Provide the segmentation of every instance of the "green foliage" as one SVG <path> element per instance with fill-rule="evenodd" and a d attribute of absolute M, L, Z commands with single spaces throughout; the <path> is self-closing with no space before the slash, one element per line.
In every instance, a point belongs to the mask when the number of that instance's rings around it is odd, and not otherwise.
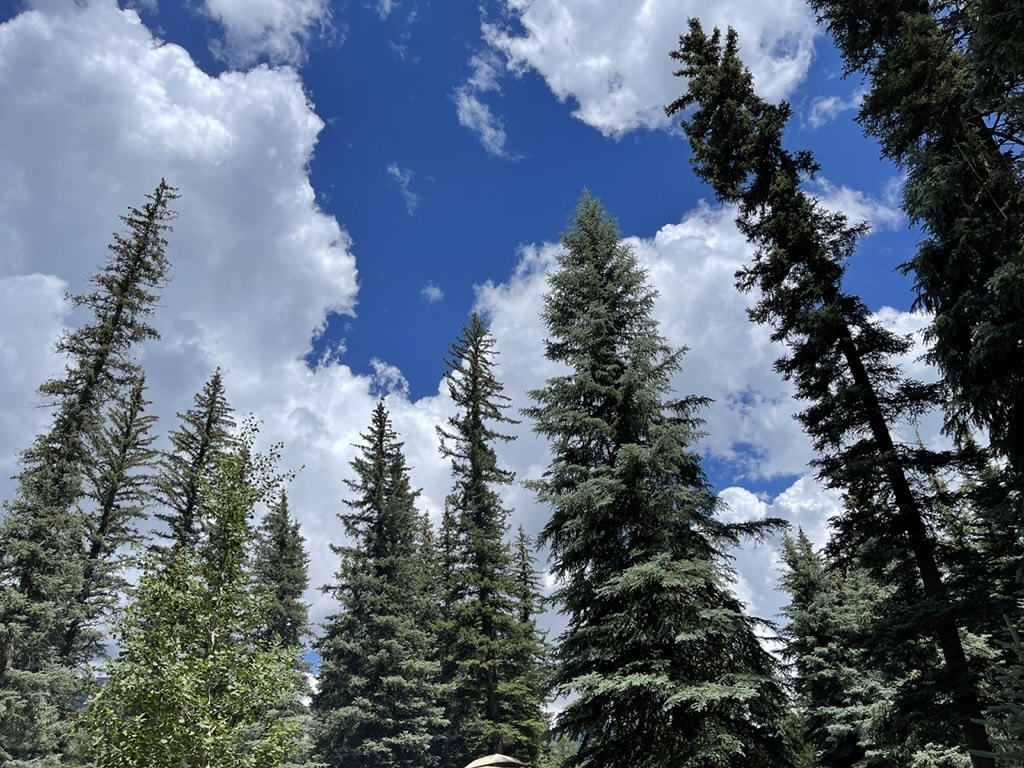
<path fill-rule="evenodd" d="M 232 409 L 226 398 L 221 372 L 217 368 L 200 392 L 195 395 L 193 407 L 178 415 L 180 425 L 168 435 L 172 450 L 164 452 L 160 459 L 158 472 L 154 482 L 154 496 L 167 510 L 154 514 L 167 528 L 159 533 L 172 547 L 193 546 L 198 542 L 203 531 L 201 485 L 202 477 L 216 461 L 219 454 L 233 447 L 231 435 L 235 425 Z"/>
<path fill-rule="evenodd" d="M 312 703 L 318 722 L 318 754 L 329 764 L 357 768 L 403 768 L 412 765 L 431 767 L 437 764 L 432 742 L 444 727 L 437 663 L 430 660 L 433 637 L 422 621 L 429 611 L 417 568 L 422 563 L 419 545 L 421 522 L 415 508 L 416 492 L 411 489 L 402 448 L 382 400 L 377 406 L 356 458 L 351 463 L 356 478 L 345 482 L 354 496 L 346 502 L 351 512 L 340 516 L 351 545 L 332 547 L 341 560 L 335 583 L 325 588 L 341 604 L 341 611 L 329 617 L 316 647 L 320 655 L 319 689 Z"/>
<path fill-rule="evenodd" d="M 278 643 L 287 647 L 300 647 L 309 630 L 308 605 L 302 601 L 308 585 L 308 569 L 309 559 L 300 530 L 298 521 L 290 516 L 286 492 L 282 490 L 278 500 L 265 515 L 260 525 L 254 561 L 254 575 L 260 592 L 272 595 L 264 615 L 265 639 L 272 644 Z"/>
<path fill-rule="evenodd" d="M 458 410 L 444 428 L 438 428 L 443 456 L 451 460 L 454 486 L 446 501 L 446 580 L 439 640 L 448 723 L 443 752 L 448 765 L 464 764 L 478 754 L 512 754 L 530 763 L 537 756 L 546 724 L 542 711 L 544 695 L 539 668 L 541 649 L 532 611 L 524 618 L 520 615 L 529 606 L 521 599 L 523 570 L 531 566 L 527 552 L 515 560 L 506 539 L 508 513 L 496 489 L 513 481 L 513 474 L 499 467 L 494 444 L 512 439 L 498 430 L 501 424 L 516 423 L 504 413 L 510 406 L 493 371 L 495 341 L 475 312 L 458 340 L 450 345 L 445 375 L 449 393 Z"/>
<path fill-rule="evenodd" d="M 917 704 L 903 710 L 908 719 L 915 708 L 923 721 L 933 702 L 941 702 L 941 717 L 930 717 L 936 723 L 961 722 L 964 745 L 977 752 L 989 748 L 985 729 L 976 722 L 981 710 L 976 677 L 968 662 L 957 619 L 957 607 L 944 579 L 935 537 L 926 514 L 954 495 L 933 482 L 936 476 L 969 477 L 979 469 L 979 453 L 971 449 L 941 452 L 895 441 L 891 425 L 912 422 L 943 402 L 939 389 L 904 377 L 894 359 L 908 352 L 910 341 L 892 334 L 875 321 L 861 299 L 842 290 L 844 262 L 852 253 L 863 227 L 851 226 L 843 215 L 826 210 L 802 189 L 802 182 L 818 169 L 809 152 L 789 152 L 781 144 L 790 109 L 786 104 L 769 105 L 754 92 L 751 76 L 739 60 L 736 32 L 705 34 L 698 21 L 693 20 L 672 57 L 684 65 L 676 74 L 689 78 L 688 92 L 666 109 L 671 114 L 697 107 L 682 123 L 692 147 L 695 173 L 711 185 L 720 201 L 739 204 L 738 227 L 758 251 L 736 278 L 740 289 L 760 292 L 750 317 L 773 327 L 773 339 L 787 343 L 790 352 L 776 362 L 776 369 L 796 384 L 797 396 L 809 404 L 799 417 L 819 454 L 815 462 L 822 480 L 846 493 L 846 511 L 834 521 L 833 549 L 848 562 L 865 569 L 879 584 L 891 584 L 901 591 L 888 642 L 880 647 L 906 672 L 918 675 L 909 697 Z M 934 637 L 946 666 L 941 672 L 930 659 Z M 944 746 L 960 747 L 953 733 L 946 732 Z M 918 654 L 912 662 L 903 651 L 908 647 Z"/>
<path fill-rule="evenodd" d="M 1024 321 L 1024 197 L 1022 82 L 1021 12 L 1016 5 L 997 2 L 901 1 L 880 6 L 860 0 L 812 0 L 811 4 L 833 37 L 849 71 L 863 74 L 868 86 L 858 118 L 868 134 L 878 139 L 883 153 L 906 170 L 903 208 L 924 234 L 915 255 L 904 266 L 915 278 L 919 306 L 934 316 L 928 331 L 929 359 L 939 367 L 950 396 L 946 409 L 948 427 L 962 438 L 969 438 L 975 425 L 987 428 L 992 444 L 1020 471 L 1024 466 L 1024 441 L 1018 426 L 1024 419 L 1024 347 L 1020 343 Z"/>
<path fill-rule="evenodd" d="M 255 428 L 249 423 L 230 452 L 221 453 L 200 480 L 205 514 L 211 522 L 209 539 L 196 549 L 176 548 L 168 557 L 149 556 L 135 599 L 118 624 L 119 655 L 107 667 L 108 678 L 76 718 L 80 747 L 98 768 L 207 766 L 276 767 L 298 749 L 294 723 L 274 715 L 284 692 L 298 697 L 296 683 L 297 648 L 268 646 L 259 641 L 267 596 L 253 589 L 248 543 L 253 536 L 249 521 L 255 506 L 265 500 L 282 479 L 275 471 L 277 450 L 262 455 L 252 451 Z"/>
<path fill-rule="evenodd" d="M 72 303 L 92 315 L 86 323 L 62 336 L 55 349 L 67 358 L 64 374 L 39 386 L 44 403 L 55 410 L 51 425 L 21 455 L 15 495 L 4 502 L 4 515 L 0 525 L 0 713 L 0 752 L 9 755 L 6 765 L 55 762 L 65 750 L 65 717 L 89 685 L 82 665 L 98 651 L 97 623 L 105 618 L 121 585 L 119 552 L 138 537 L 134 524 L 141 507 L 140 483 L 150 457 L 148 432 L 152 419 L 143 414 L 142 377 L 133 356 L 136 345 L 159 336 L 148 321 L 165 280 L 167 263 L 164 252 L 176 191 L 162 180 L 141 209 L 133 208 L 121 218 L 128 232 L 114 235 L 109 257 L 92 279 L 93 291 L 69 297 Z"/>
<path fill-rule="evenodd" d="M 538 405 L 525 410 L 551 445 L 552 461 L 542 480 L 532 483 L 541 501 L 551 506 L 553 514 L 542 532 L 559 586 L 554 596 L 569 621 L 556 649 L 556 691 L 571 698 L 557 719 L 557 730 L 580 743 L 572 765 L 631 766 L 783 766 L 792 764 L 780 730 L 785 700 L 774 660 L 759 644 L 757 621 L 747 617 L 729 587 L 728 550 L 746 535 L 761 536 L 776 528 L 777 521 L 731 525 L 715 519 L 717 503 L 691 446 L 700 434 L 696 412 L 706 401 L 700 397 L 669 401 L 670 375 L 678 369 L 681 352 L 667 348 L 651 315 L 655 296 L 629 247 L 619 242 L 618 228 L 597 200 L 584 193 L 565 235 L 557 269 L 550 277 L 543 314 L 550 334 L 545 346 L 547 357 L 569 369 L 530 394 Z"/>

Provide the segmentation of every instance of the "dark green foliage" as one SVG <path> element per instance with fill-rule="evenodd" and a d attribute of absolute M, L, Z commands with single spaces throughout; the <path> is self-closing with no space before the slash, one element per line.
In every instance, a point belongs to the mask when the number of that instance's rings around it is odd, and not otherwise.
<path fill-rule="evenodd" d="M 308 585 L 308 569 L 309 559 L 297 520 L 290 516 L 286 492 L 281 491 L 279 499 L 266 513 L 259 528 L 254 563 L 254 574 L 259 590 L 272 596 L 264 614 L 265 638 L 268 642 L 276 642 L 287 647 L 299 648 L 309 631 L 308 606 L 302 599 Z"/>
<path fill-rule="evenodd" d="M 340 602 L 341 611 L 329 617 L 317 646 L 320 656 L 319 689 L 312 704 L 318 721 L 318 753 L 329 765 L 350 768 L 400 768 L 437 765 L 431 744 L 444 727 L 436 661 L 429 661 L 433 638 L 421 620 L 427 612 L 418 575 L 420 518 L 415 509 L 416 492 L 410 486 L 402 446 L 391 426 L 383 400 L 377 406 L 356 458 L 351 463 L 356 479 L 345 481 L 354 496 L 346 502 L 351 511 L 340 516 L 351 545 L 332 547 L 342 560 L 334 584 L 324 588 Z"/>
<path fill-rule="evenodd" d="M 202 534 L 203 521 L 200 515 L 202 504 L 200 481 L 219 454 L 231 448 L 231 432 L 235 425 L 232 409 L 226 398 L 221 372 L 217 369 L 200 392 L 195 395 L 193 407 L 178 415 L 180 425 L 168 435 L 172 448 L 161 456 L 159 473 L 154 481 L 154 495 L 167 510 L 154 516 L 165 524 L 166 530 L 159 532 L 173 547 L 194 546 Z"/>
<path fill-rule="evenodd" d="M 119 655 L 107 668 L 109 677 L 76 718 L 80 747 L 98 768 L 206 766 L 277 767 L 299 750 L 294 721 L 280 716 L 282 695 L 299 698 L 296 683 L 297 647 L 267 647 L 258 638 L 263 623 L 265 597 L 253 586 L 250 545 L 254 534 L 249 522 L 255 506 L 267 499 L 283 478 L 275 472 L 277 449 L 265 455 L 252 452 L 254 428 L 249 424 L 231 450 L 218 455 L 199 480 L 211 536 L 195 549 L 180 547 L 162 557 L 151 554 L 139 584 L 136 599 L 118 624 Z"/>
<path fill-rule="evenodd" d="M 1019 470 L 1024 469 L 1024 438 L 1018 426 L 1024 422 L 1024 255 L 1024 142 L 1022 102 L 1022 14 L 1016 3 L 904 0 L 880 5 L 859 0 L 812 0 L 811 4 L 833 36 L 849 70 L 864 74 L 868 87 L 858 118 L 868 134 L 879 139 L 883 154 L 905 168 L 904 209 L 925 235 L 905 267 L 915 278 L 919 306 L 935 315 L 929 330 L 929 358 L 939 366 L 951 397 L 947 406 L 947 424 L 960 437 L 968 437 L 974 424 L 987 428 L 993 446 Z"/>
<path fill-rule="evenodd" d="M 843 215 L 829 212 L 801 189 L 801 182 L 817 170 L 809 152 L 790 152 L 782 147 L 782 134 L 791 110 L 786 104 L 769 105 L 754 92 L 751 78 L 739 59 L 736 33 L 706 35 L 694 19 L 673 56 L 684 66 L 677 74 L 689 78 L 688 93 L 667 108 L 670 114 L 697 107 L 682 123 L 693 150 L 692 162 L 698 176 L 710 184 L 721 201 L 739 204 L 738 227 L 757 249 L 752 262 L 736 275 L 742 290 L 759 290 L 760 298 L 751 311 L 752 319 L 773 326 L 773 339 L 787 343 L 790 352 L 775 363 L 778 371 L 795 383 L 798 397 L 809 404 L 799 417 L 817 449 L 819 478 L 847 494 L 847 509 L 835 522 L 834 550 L 880 583 L 900 588 L 903 611 L 895 622 L 916 637 L 916 647 L 937 641 L 946 666 L 938 674 L 926 673 L 914 697 L 923 705 L 927 699 L 944 701 L 941 722 L 960 722 L 966 747 L 980 751 L 989 748 L 985 729 L 977 723 L 981 710 L 975 677 L 969 666 L 958 624 L 958 607 L 944 580 L 927 514 L 943 500 L 933 481 L 936 476 L 958 476 L 975 471 L 979 458 L 975 451 L 938 452 L 894 440 L 891 425 L 909 422 L 942 403 L 938 389 L 903 377 L 893 359 L 909 350 L 910 342 L 889 332 L 873 319 L 864 303 L 842 289 L 844 266 L 863 228 L 850 225 Z M 895 635 L 904 642 L 884 646 L 888 653 L 899 654 L 909 635 Z M 946 735 L 948 747 L 961 747 L 952 733 Z M 992 765 L 979 757 L 976 765 Z"/>
<path fill-rule="evenodd" d="M 499 467 L 494 444 L 512 439 L 498 430 L 501 424 L 516 423 L 504 413 L 510 406 L 493 371 L 495 341 L 475 312 L 458 340 L 450 345 L 445 378 L 458 413 L 448 420 L 447 428 L 439 428 L 443 456 L 451 460 L 454 486 L 446 501 L 446 589 L 439 635 L 447 718 L 450 722 L 443 749 L 446 765 L 461 765 L 482 754 L 500 753 L 513 755 L 530 763 L 537 755 L 546 725 L 542 713 L 543 692 L 539 684 L 539 639 L 531 616 L 522 621 L 518 566 L 505 539 L 508 514 L 496 489 L 513 481 L 513 474 Z"/>
<path fill-rule="evenodd" d="M 93 291 L 70 297 L 71 302 L 91 315 L 87 322 L 58 341 L 57 350 L 68 358 L 63 375 L 40 385 L 43 402 L 55 410 L 51 425 L 21 456 L 15 495 L 4 502 L 4 516 L 0 526 L 0 750 L 8 765 L 43 764 L 57 760 L 64 749 L 64 717 L 86 686 L 79 666 L 96 652 L 99 637 L 93 630 L 111 604 L 112 593 L 120 587 L 118 553 L 138 536 L 133 523 L 139 511 L 139 476 L 148 460 L 148 417 L 143 415 L 141 372 L 133 356 L 136 345 L 159 336 L 148 322 L 166 275 L 165 238 L 173 212 L 168 207 L 178 194 L 162 180 L 141 209 L 132 208 L 121 218 L 128 232 L 114 235 L 109 257 L 92 281 Z"/>
<path fill-rule="evenodd" d="M 797 708 L 803 714 L 803 730 L 816 755 L 813 765 L 840 768 L 864 768 L 868 766 L 900 766 L 894 748 L 880 743 L 877 732 L 891 705 L 893 692 L 876 670 L 871 669 L 866 659 L 865 641 L 869 639 L 879 610 L 892 596 L 892 591 L 872 582 L 859 572 L 844 576 L 827 568 L 802 531 L 795 540 L 787 537 L 784 542 L 783 559 L 786 568 L 780 585 L 789 595 L 790 601 L 783 613 L 789 621 L 781 633 L 785 641 L 784 655 L 791 668 Z"/>
<path fill-rule="evenodd" d="M 532 484 L 553 514 L 542 532 L 559 585 L 554 596 L 569 622 L 556 648 L 556 692 L 571 697 L 557 720 L 557 729 L 580 743 L 571 765 L 622 766 L 786 766 L 792 763 L 780 729 L 786 702 L 773 658 L 759 645 L 757 620 L 747 617 L 729 587 L 728 550 L 748 535 L 763 536 L 775 528 L 778 521 L 731 525 L 715 519 L 716 503 L 692 446 L 700 433 L 696 412 L 706 401 L 700 397 L 670 400 L 670 375 L 678 369 L 681 352 L 668 349 L 651 315 L 655 296 L 630 249 L 619 241 L 618 228 L 597 200 L 584 193 L 563 243 L 557 269 L 550 277 L 543 313 L 549 332 L 545 355 L 569 369 L 530 394 L 538 404 L 525 411 L 551 443 L 552 461 L 543 479 Z"/>

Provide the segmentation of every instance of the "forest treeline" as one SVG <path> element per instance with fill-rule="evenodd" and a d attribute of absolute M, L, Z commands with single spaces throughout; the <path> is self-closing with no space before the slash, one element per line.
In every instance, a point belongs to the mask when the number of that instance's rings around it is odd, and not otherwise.
<path fill-rule="evenodd" d="M 749 315 L 785 346 L 775 369 L 795 386 L 818 477 L 845 500 L 822 550 L 780 520 L 725 523 L 696 451 L 705 397 L 672 391 L 684 350 L 669 347 L 652 316 L 656 293 L 607 210 L 585 191 L 572 215 L 544 296 L 545 355 L 563 371 L 530 391 L 531 405 L 515 413 L 495 373 L 496 340 L 475 313 L 449 347 L 444 376 L 456 413 L 436 430 L 452 483 L 438 527 L 419 509 L 400 441 L 383 399 L 369 415 L 346 479 L 335 577 L 324 588 L 338 607 L 314 634 L 304 602 L 309 558 L 278 466 L 282 445 L 257 451 L 258 421 L 234 416 L 219 370 L 212 373 L 159 448 L 138 350 L 159 337 L 151 322 L 168 269 L 166 251 L 177 191 L 164 182 L 127 214 L 87 292 L 70 298 L 88 319 L 57 342 L 66 369 L 38 388 L 51 422 L 20 455 L 16 485 L 0 520 L 0 758 L 6 766 L 307 766 L 459 768 L 481 754 L 500 752 L 541 767 L 990 768 L 1024 764 L 1024 647 L 1022 641 L 1024 414 L 1024 10 L 993 0 L 965 3 L 810 0 L 847 64 L 867 89 L 857 120 L 905 172 L 904 208 L 922 236 L 903 268 L 913 276 L 918 305 L 930 314 L 925 354 L 941 376 L 934 384 L 908 379 L 898 362 L 913 344 L 883 327 L 842 280 L 866 227 L 822 206 L 806 189 L 819 168 L 811 153 L 786 146 L 790 106 L 762 99 L 740 58 L 738 37 L 691 21 L 672 56 L 685 90 L 665 111 L 680 118 L 694 171 L 735 214 L 752 250 L 736 284 L 756 297 Z M 519 415 L 549 442 L 551 463 L 531 488 L 551 513 L 536 542 L 510 531 L 502 490 L 516 480 L 497 457 Z M 781 535 L 786 624 L 778 628 L 748 615 L 732 590 L 731 554 L 739 544 Z M 536 627 L 543 606 L 533 547 L 544 548 L 556 588 L 546 600 L 566 618 L 566 630 L 549 642 Z M 942 413 L 951 442 L 939 448 L 906 439 L 918 417 Z M 303 656 L 310 639 L 317 669 Z"/>

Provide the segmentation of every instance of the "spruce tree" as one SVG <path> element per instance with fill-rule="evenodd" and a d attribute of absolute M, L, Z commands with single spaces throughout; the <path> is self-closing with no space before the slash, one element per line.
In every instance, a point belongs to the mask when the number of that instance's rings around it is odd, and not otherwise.
<path fill-rule="evenodd" d="M 199 512 L 202 507 L 201 478 L 216 461 L 219 454 L 232 447 L 232 431 L 235 426 L 233 410 L 227 400 L 221 373 L 219 367 L 195 396 L 193 407 L 178 415 L 180 425 L 169 434 L 171 449 L 161 456 L 158 473 L 154 481 L 154 495 L 166 510 L 155 515 L 166 527 L 157 533 L 168 541 L 168 547 L 196 546 L 202 532 L 203 522 Z"/>
<path fill-rule="evenodd" d="M 785 570 L 779 582 L 790 598 L 782 613 L 789 620 L 781 633 L 784 640 L 783 654 L 790 668 L 796 706 L 803 716 L 804 736 L 815 749 L 815 765 L 836 768 L 896 767 L 907 764 L 897 755 L 897 747 L 879 736 L 894 690 L 865 657 L 864 641 L 871 635 L 879 608 L 892 597 L 892 589 L 879 585 L 857 569 L 844 574 L 828 568 L 801 530 L 796 539 L 784 539 L 782 557 Z"/>
<path fill-rule="evenodd" d="M 759 290 L 759 299 L 750 312 L 753 320 L 773 326 L 772 339 L 788 344 L 790 352 L 776 362 L 776 370 L 796 384 L 797 396 L 809 404 L 798 416 L 814 443 L 819 478 L 847 495 L 847 511 L 834 521 L 833 545 L 883 583 L 897 583 L 906 597 L 906 626 L 939 645 L 945 667 L 938 676 L 922 676 L 919 700 L 943 701 L 941 720 L 959 725 L 963 737 L 948 733 L 946 746 L 970 749 L 975 766 L 992 766 L 991 759 L 978 756 L 989 749 L 974 670 L 969 665 L 959 627 L 964 611 L 948 590 L 927 515 L 938 503 L 929 484 L 935 475 L 968 476 L 977 469 L 978 457 L 967 450 L 941 453 L 895 440 L 892 427 L 941 406 L 940 389 L 905 378 L 893 360 L 909 351 L 910 341 L 892 334 L 875 321 L 861 299 L 843 290 L 844 261 L 852 254 L 863 226 L 850 225 L 842 214 L 827 211 L 801 188 L 802 181 L 818 170 L 809 152 L 790 152 L 782 147 L 783 131 L 791 110 L 786 104 L 768 104 L 754 92 L 752 78 L 739 59 L 736 33 L 706 35 L 697 20 L 693 20 L 672 57 L 684 65 L 676 74 L 689 77 L 688 93 L 665 109 L 670 115 L 696 106 L 682 123 L 693 152 L 692 164 L 698 176 L 710 184 L 721 201 L 739 205 L 737 226 L 757 250 L 751 263 L 736 275 L 741 290 Z M 886 652 L 900 654 L 900 645 L 889 645 Z"/>
<path fill-rule="evenodd" d="M 51 424 L 21 455 L 15 495 L 4 502 L 4 516 L 0 525 L 0 755 L 7 765 L 45 765 L 56 761 L 64 750 L 65 718 L 85 685 L 81 665 L 95 653 L 97 636 L 88 630 L 109 604 L 109 591 L 116 587 L 117 567 L 109 559 L 136 536 L 128 515 L 115 524 L 102 520 L 104 501 L 86 498 L 104 471 L 101 445 L 109 439 L 138 439 L 136 446 L 120 446 L 136 458 L 145 453 L 145 429 L 114 435 L 124 424 L 107 425 L 108 417 L 129 418 L 140 372 L 133 355 L 137 345 L 159 337 L 149 320 L 166 277 L 165 234 L 174 215 L 169 206 L 178 194 L 162 180 L 141 208 L 132 208 L 121 218 L 127 232 L 115 233 L 108 259 L 92 279 L 93 290 L 69 297 L 72 304 L 90 314 L 86 323 L 62 336 L 55 349 L 68 359 L 63 374 L 40 385 L 43 403 L 55 412 Z M 108 493 L 134 495 L 134 489 L 107 488 Z M 131 471 L 120 478 L 132 485 Z"/>
<path fill-rule="evenodd" d="M 520 622 L 515 563 L 506 538 L 508 513 L 497 490 L 513 481 L 513 474 L 499 467 L 495 445 L 513 438 L 500 431 L 501 426 L 517 423 L 505 413 L 510 405 L 494 372 L 495 342 L 479 315 L 474 312 L 457 341 L 450 345 L 444 378 L 457 411 L 439 431 L 442 455 L 451 460 L 454 487 L 446 500 L 452 546 L 441 636 L 443 681 L 446 685 L 446 716 L 450 722 L 445 749 L 448 765 L 462 764 L 481 754 L 502 753 L 529 760 L 537 754 L 543 732 L 542 699 L 536 687 L 536 635 L 529 622 Z"/>
<path fill-rule="evenodd" d="M 267 596 L 253 587 L 251 543 L 254 535 L 250 522 L 255 506 L 265 501 L 283 479 L 276 471 L 278 448 L 264 455 L 253 451 L 255 428 L 250 422 L 230 450 L 219 454 L 198 481 L 202 491 L 204 517 L 210 521 L 210 536 L 195 548 L 179 547 L 166 554 L 150 553 L 135 599 L 118 625 L 119 655 L 107 667 L 108 678 L 76 719 L 79 746 L 97 768 L 208 766 L 240 766 L 246 768 L 276 768 L 299 750 L 294 722 L 279 715 L 282 692 L 298 697 L 294 677 L 299 654 L 295 647 L 268 647 L 259 639 Z"/>
<path fill-rule="evenodd" d="M 417 545 L 420 523 L 415 504 L 418 493 L 411 488 L 401 442 L 392 427 L 383 400 L 375 408 L 370 426 L 351 465 L 356 477 L 345 482 L 353 495 L 346 503 L 350 512 L 339 515 L 351 544 L 332 547 L 341 560 L 335 583 L 324 589 L 339 601 L 342 611 L 329 617 L 316 647 L 320 655 L 319 688 L 312 703 L 318 723 L 318 755 L 330 765 L 343 765 L 349 768 L 396 768 L 414 765 L 430 768 L 438 763 L 432 750 L 435 736 L 445 725 L 437 680 L 438 664 L 430 659 L 433 638 L 422 622 L 425 598 L 418 576 L 419 556 Z"/>
<path fill-rule="evenodd" d="M 568 368 L 531 395 L 537 404 L 525 411 L 551 446 L 552 460 L 542 479 L 531 484 L 553 512 L 540 537 L 550 550 L 551 569 L 558 582 L 554 597 L 569 623 L 556 645 L 556 692 L 569 698 L 557 721 L 557 729 L 580 743 L 572 765 L 629 766 L 784 766 L 793 764 L 780 729 L 786 702 L 775 661 L 759 643 L 760 622 L 747 616 L 730 588 L 729 550 L 747 536 L 763 536 L 775 529 L 779 521 L 727 525 L 715 517 L 718 504 L 692 446 L 700 434 L 697 413 L 707 400 L 700 397 L 671 398 L 670 376 L 678 369 L 682 351 L 668 348 L 651 316 L 656 295 L 630 248 L 621 242 L 618 228 L 596 199 L 585 193 L 564 236 L 556 270 L 551 275 L 542 313 L 550 335 L 544 344 L 547 358 Z"/>
<path fill-rule="evenodd" d="M 298 522 L 290 514 L 286 492 L 282 489 L 278 501 L 269 508 L 259 527 L 254 563 L 254 574 L 258 588 L 272 597 L 265 610 L 265 640 L 298 649 L 309 630 L 308 605 L 302 600 L 309 583 L 308 570 L 309 558 Z"/>

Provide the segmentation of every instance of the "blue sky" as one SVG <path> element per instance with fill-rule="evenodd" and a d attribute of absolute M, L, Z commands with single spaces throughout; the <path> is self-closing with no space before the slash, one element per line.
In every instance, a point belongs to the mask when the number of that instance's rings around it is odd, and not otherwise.
<path fill-rule="evenodd" d="M 33 407 L 35 386 L 62 365 L 49 351 L 62 329 L 77 322 L 62 294 L 83 289 L 126 205 L 137 204 L 162 176 L 180 188 L 179 214 L 168 252 L 174 270 L 157 321 L 164 338 L 144 350 L 152 403 L 164 433 L 216 365 L 223 368 L 232 404 L 263 419 L 265 439 L 284 442 L 287 463 L 304 467 L 289 494 L 313 551 L 313 586 L 327 582 L 336 565 L 327 545 L 342 536 L 336 520 L 353 449 L 378 394 L 386 394 L 427 510 L 438 516 L 448 485 L 447 469 L 437 457 L 434 427 L 453 411 L 439 385 L 445 351 L 474 308 L 486 314 L 499 344 L 501 373 L 516 408 L 553 370 L 541 356 L 540 302 L 558 238 L 584 186 L 603 199 L 662 295 L 655 312 L 669 341 L 691 349 L 675 382 L 680 393 L 712 396 L 703 450 L 712 479 L 735 518 L 779 515 L 807 528 L 820 543 L 838 501 L 808 475 L 809 444 L 791 418 L 798 407 L 770 366 L 780 351 L 744 314 L 750 300 L 732 289 L 732 274 L 750 254 L 731 220 L 689 172 L 687 145 L 660 110 L 684 88 L 667 55 L 692 14 L 711 24 L 736 24 L 745 58 L 767 96 L 789 99 L 795 108 L 789 142 L 816 151 L 824 172 L 815 190 L 826 203 L 873 226 L 849 270 L 849 283 L 892 328 L 916 333 L 926 320 L 910 312 L 910 282 L 893 268 L 908 256 L 915 237 L 898 209 L 900 177 L 852 122 L 860 82 L 842 78 L 837 57 L 800 1 L 722 0 L 709 11 L 694 0 L 486 0 L 481 5 L 443 0 L 217 0 L 163 1 L 38 0 L 0 5 L 0 315 L 0 477 L 14 473 L 17 453 L 45 423 L 46 413 Z M 738 591 L 760 615 L 777 610 L 774 546 L 738 553 Z M 524 423 L 501 457 L 523 480 L 544 470 L 545 449 Z M 507 492 L 515 523 L 538 532 L 546 513 L 518 485 Z M 924 440 L 939 439 L 937 418 L 919 427 Z M 315 618 L 331 609 L 319 593 L 311 590 Z M 924 377 L 931 374 L 912 356 L 905 363 Z"/>

